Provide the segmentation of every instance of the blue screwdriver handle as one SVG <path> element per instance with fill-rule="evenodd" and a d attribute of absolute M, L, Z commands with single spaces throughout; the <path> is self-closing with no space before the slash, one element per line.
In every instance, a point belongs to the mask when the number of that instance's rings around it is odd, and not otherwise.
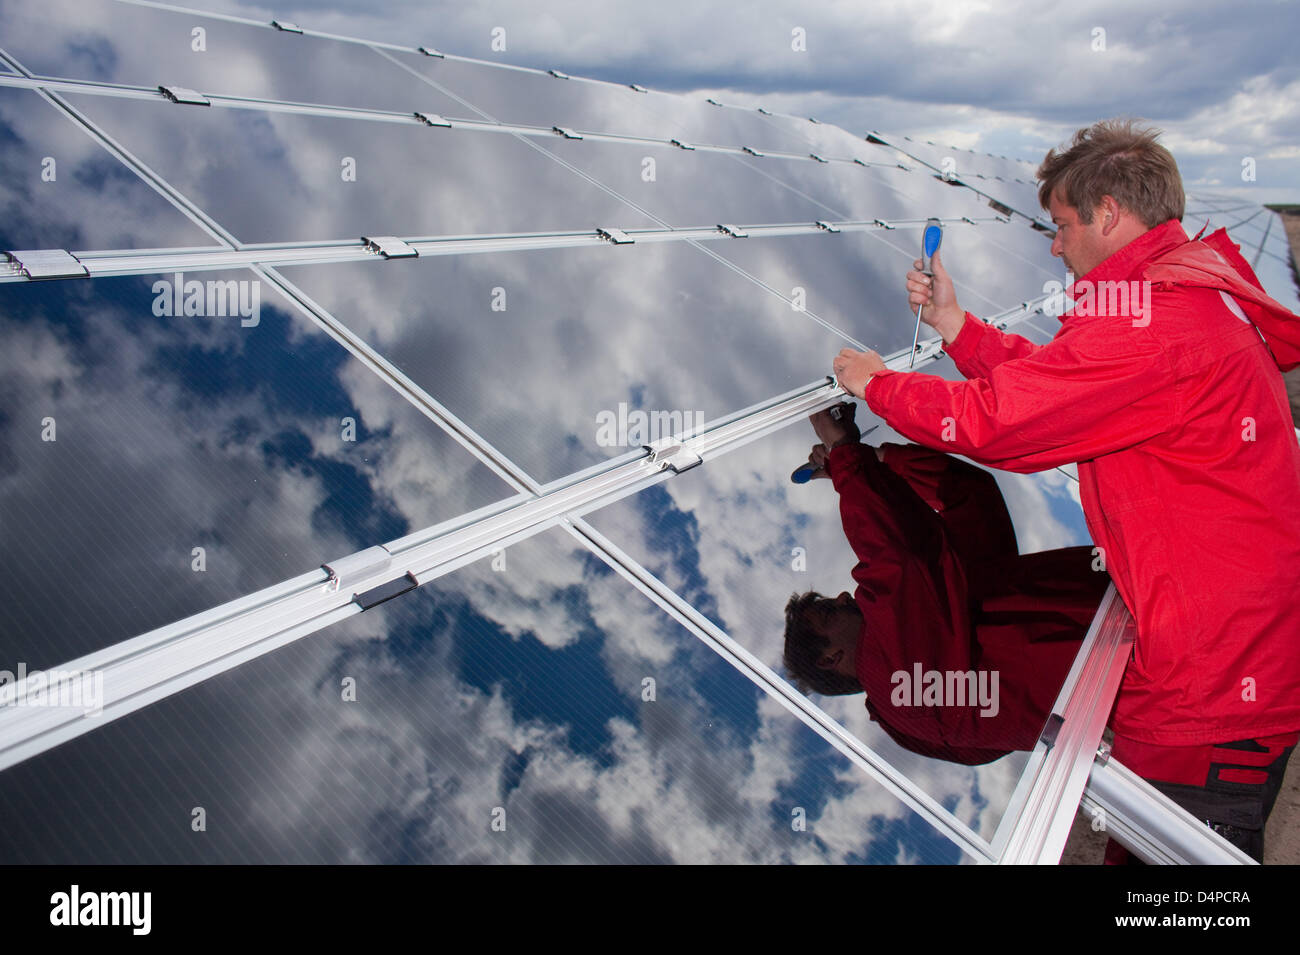
<path fill-rule="evenodd" d="M 929 218 L 926 223 L 922 238 L 922 272 L 928 276 L 932 276 L 932 258 L 941 245 L 943 230 L 941 219 Z M 912 348 L 909 360 L 909 368 L 913 367 L 919 339 L 919 329 L 921 322 L 921 314 L 923 306 L 918 306 Z"/>

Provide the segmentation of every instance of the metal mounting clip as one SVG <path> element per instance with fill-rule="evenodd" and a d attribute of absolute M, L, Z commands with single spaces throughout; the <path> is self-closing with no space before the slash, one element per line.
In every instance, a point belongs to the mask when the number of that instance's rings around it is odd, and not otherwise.
<path fill-rule="evenodd" d="M 418 256 L 418 250 L 411 246 L 403 240 L 394 236 L 362 236 L 361 239 L 365 244 L 367 250 L 382 256 L 387 259 L 414 257 Z"/>
<path fill-rule="evenodd" d="M 74 256 L 65 250 L 58 249 L 10 251 L 6 253 L 9 257 L 30 280 L 40 280 L 89 277 L 89 273 L 85 266 Z"/>
<path fill-rule="evenodd" d="M 167 86 L 161 85 L 157 88 L 169 101 L 179 104 L 210 106 L 210 100 L 202 94 L 192 89 L 176 86 Z"/>
<path fill-rule="evenodd" d="M 699 454 L 679 444 L 670 444 L 658 448 L 648 445 L 643 446 L 649 454 L 648 460 L 651 464 L 658 465 L 658 470 L 670 470 L 677 475 L 701 464 L 702 460 Z"/>

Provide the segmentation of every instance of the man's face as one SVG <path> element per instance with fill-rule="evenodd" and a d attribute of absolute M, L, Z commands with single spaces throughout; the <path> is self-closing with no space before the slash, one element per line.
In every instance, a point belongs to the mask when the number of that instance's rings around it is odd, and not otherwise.
<path fill-rule="evenodd" d="M 1051 247 L 1052 254 L 1062 258 L 1067 268 L 1076 278 L 1081 278 L 1107 258 L 1114 251 L 1102 233 L 1104 218 L 1099 209 L 1094 215 L 1090 225 L 1080 222 L 1077 208 L 1067 204 L 1054 192 L 1049 202 L 1049 213 L 1058 230 Z"/>
<path fill-rule="evenodd" d="M 834 598 L 822 597 L 815 601 L 809 610 L 809 623 L 828 640 L 829 644 L 818 663 L 823 669 L 829 669 L 847 676 L 856 676 L 856 650 L 863 622 L 862 614 L 850 593 L 846 591 Z"/>

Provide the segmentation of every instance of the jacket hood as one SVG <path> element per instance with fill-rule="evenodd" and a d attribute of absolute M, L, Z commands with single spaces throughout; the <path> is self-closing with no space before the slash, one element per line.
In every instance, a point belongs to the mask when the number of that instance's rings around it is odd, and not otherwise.
<path fill-rule="evenodd" d="M 1288 371 L 1300 365 L 1300 318 L 1266 294 L 1250 266 L 1240 254 L 1238 245 L 1229 238 L 1226 230 L 1221 228 L 1206 238 L 1190 240 L 1154 258 L 1142 271 L 1142 278 L 1151 281 L 1154 286 L 1187 286 L 1214 289 L 1232 296 L 1264 338 L 1280 371 Z"/>

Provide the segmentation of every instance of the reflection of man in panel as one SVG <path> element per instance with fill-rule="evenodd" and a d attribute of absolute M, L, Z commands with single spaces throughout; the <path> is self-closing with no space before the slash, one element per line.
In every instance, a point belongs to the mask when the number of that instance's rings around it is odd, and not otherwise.
<path fill-rule="evenodd" d="M 833 365 L 842 384 L 903 435 L 925 445 L 962 454 L 989 466 L 1027 473 L 1078 461 L 1083 510 L 1117 588 L 1138 623 L 1136 643 L 1111 720 L 1115 756 L 1259 859 L 1264 825 L 1300 726 L 1300 454 L 1280 372 L 1300 365 L 1300 321 L 1267 295 L 1224 231 L 1190 242 L 1180 225 L 1185 201 L 1177 165 L 1151 131 L 1113 120 L 1077 132 L 1069 148 L 1050 152 L 1039 169 L 1040 198 L 1058 228 L 1052 249 L 1079 278 L 1067 292 L 1076 303 L 1051 343 L 1040 346 L 987 325 L 959 308 L 951 279 L 936 255 L 933 279 L 916 270 L 907 275 L 912 306 L 925 305 L 923 320 L 940 334 L 966 382 L 889 371 L 875 353 L 840 352 Z M 1112 843 L 1111 860 L 1124 856 Z"/>
<path fill-rule="evenodd" d="M 821 443 L 809 459 L 839 492 L 842 525 L 859 561 L 853 572 L 857 593 L 828 598 L 812 592 L 792 598 L 786 609 L 785 667 L 804 688 L 830 695 L 867 691 L 867 711 L 900 745 L 921 754 L 974 765 L 1034 746 L 1109 580 L 1106 574 L 1092 571 L 1092 548 L 1079 547 L 1021 556 L 1006 505 L 992 476 L 977 467 L 916 445 L 864 445 L 847 404 L 839 421 L 827 410 L 811 418 Z"/>

